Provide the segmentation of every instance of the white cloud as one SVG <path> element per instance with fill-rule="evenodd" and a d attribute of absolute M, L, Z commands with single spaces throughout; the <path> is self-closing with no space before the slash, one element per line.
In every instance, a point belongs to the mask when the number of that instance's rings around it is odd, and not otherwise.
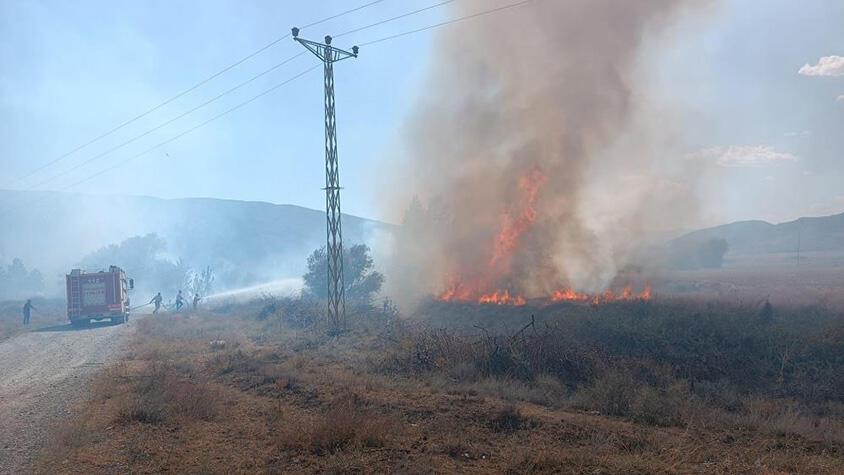
<path fill-rule="evenodd" d="M 812 65 L 806 64 L 799 69 L 798 73 L 807 76 L 844 76 L 844 57 L 840 56 L 824 56 L 826 57 L 821 57 L 816 65 Z"/>
<path fill-rule="evenodd" d="M 791 161 L 796 161 L 797 157 L 791 154 L 774 150 L 773 147 L 765 145 L 757 145 L 755 146 L 741 146 L 715 147 L 701 150 L 687 156 L 688 159 L 713 161 L 718 165 L 724 167 L 757 167 Z"/>
<path fill-rule="evenodd" d="M 844 94 L 840 95 L 836 98 L 837 103 L 838 102 L 844 102 Z"/>

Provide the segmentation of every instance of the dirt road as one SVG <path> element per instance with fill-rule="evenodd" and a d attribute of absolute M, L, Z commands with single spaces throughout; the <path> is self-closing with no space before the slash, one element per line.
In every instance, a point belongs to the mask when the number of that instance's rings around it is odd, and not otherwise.
<path fill-rule="evenodd" d="M 86 383 L 94 373 L 106 363 L 118 357 L 120 348 L 135 326 L 131 323 L 123 325 L 98 324 L 78 329 L 65 325 L 54 326 L 19 335 L 0 343 L 0 434 L 0 474 L 30 472 L 34 460 L 44 447 L 49 430 L 66 416 L 74 402 L 85 396 Z"/>

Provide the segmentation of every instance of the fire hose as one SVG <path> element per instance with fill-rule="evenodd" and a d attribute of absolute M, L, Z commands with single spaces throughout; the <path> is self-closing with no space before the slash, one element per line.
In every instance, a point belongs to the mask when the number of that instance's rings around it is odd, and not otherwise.
<path fill-rule="evenodd" d="M 128 310 L 133 310 L 147 306 L 152 304 L 152 302 L 150 302 L 148 303 L 132 307 Z"/>

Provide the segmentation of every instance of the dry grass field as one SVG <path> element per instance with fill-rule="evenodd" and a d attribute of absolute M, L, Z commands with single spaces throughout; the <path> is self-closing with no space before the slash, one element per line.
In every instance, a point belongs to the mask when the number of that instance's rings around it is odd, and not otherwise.
<path fill-rule="evenodd" d="M 515 308 L 429 303 L 413 319 L 401 320 L 375 309 L 354 309 L 350 332 L 331 338 L 314 318 L 322 308 L 303 301 L 267 299 L 246 305 L 230 305 L 193 315 L 149 317 L 141 321 L 126 358 L 102 372 L 92 386 L 90 399 L 79 403 L 74 419 L 55 430 L 53 443 L 41 458 L 40 471 L 79 473 L 374 473 L 842 473 L 844 468 L 844 318 L 840 312 L 823 308 L 773 308 L 771 315 L 751 307 L 681 301 Z"/>
<path fill-rule="evenodd" d="M 799 257 L 794 253 L 768 254 L 728 255 L 723 268 L 682 271 L 664 271 L 652 281 L 657 290 L 662 293 L 702 300 L 714 300 L 749 303 L 769 299 L 775 304 L 814 305 L 821 303 L 838 308 L 844 308 L 844 254 L 837 252 L 804 252 Z"/>
<path fill-rule="evenodd" d="M 50 299 L 36 298 L 32 300 L 35 308 L 32 314 L 30 326 L 25 326 L 22 322 L 22 307 L 25 301 L 6 301 L 0 302 L 0 342 L 4 339 L 26 331 L 30 331 L 47 326 L 61 324 L 67 322 L 65 302 L 64 299 Z"/>

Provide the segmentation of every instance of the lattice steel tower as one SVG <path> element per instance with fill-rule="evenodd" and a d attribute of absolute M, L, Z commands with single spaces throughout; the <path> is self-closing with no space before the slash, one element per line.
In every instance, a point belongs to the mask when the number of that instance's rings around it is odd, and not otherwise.
<path fill-rule="evenodd" d="M 335 332 L 346 328 L 345 301 L 345 290 L 343 266 L 343 253 L 340 196 L 340 189 L 336 129 L 333 64 L 338 61 L 358 56 L 358 47 L 354 46 L 350 52 L 331 46 L 331 36 L 325 36 L 325 44 L 303 39 L 298 37 L 299 29 L 294 27 L 292 31 L 292 37 L 324 62 L 325 119 L 326 219 L 327 242 L 326 246 L 327 262 L 327 311 L 329 321 Z"/>

